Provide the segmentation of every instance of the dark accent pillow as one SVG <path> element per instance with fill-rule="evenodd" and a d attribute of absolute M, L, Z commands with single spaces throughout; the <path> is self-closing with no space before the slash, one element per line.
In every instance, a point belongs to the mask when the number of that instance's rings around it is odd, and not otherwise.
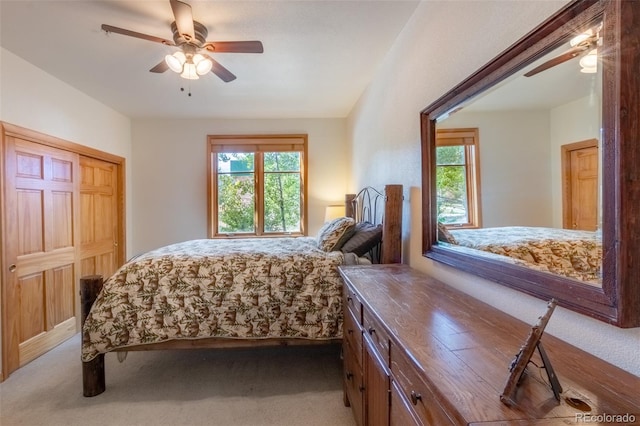
<path fill-rule="evenodd" d="M 349 252 L 353 253 L 360 257 L 364 256 L 368 252 L 382 241 L 382 225 L 374 225 L 368 222 L 361 222 L 356 224 L 353 236 L 345 242 L 341 249 L 341 251 L 346 253 Z"/>
<path fill-rule="evenodd" d="M 446 242 L 452 244 L 457 244 L 457 242 L 454 236 L 453 236 L 442 222 L 438 222 L 437 233 L 438 237 L 438 241 Z"/>

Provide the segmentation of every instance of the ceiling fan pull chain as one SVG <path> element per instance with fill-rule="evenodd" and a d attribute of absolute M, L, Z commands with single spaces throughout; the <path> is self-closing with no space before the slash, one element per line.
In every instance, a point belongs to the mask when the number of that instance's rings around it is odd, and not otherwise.
<path fill-rule="evenodd" d="M 188 92 L 187 92 L 189 97 L 191 97 L 192 96 L 190 84 L 189 82 Z M 186 88 L 182 87 L 180 89 L 181 92 L 184 92 Z"/>

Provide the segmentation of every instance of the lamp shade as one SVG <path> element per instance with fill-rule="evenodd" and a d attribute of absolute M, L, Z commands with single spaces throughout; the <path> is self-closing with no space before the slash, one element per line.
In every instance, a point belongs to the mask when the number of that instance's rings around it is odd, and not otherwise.
<path fill-rule="evenodd" d="M 580 66 L 582 67 L 581 72 L 586 73 L 597 73 L 597 61 L 598 63 L 597 49 L 593 49 L 589 54 L 582 57 L 579 62 Z"/>
<path fill-rule="evenodd" d="M 179 75 L 183 78 L 192 80 L 199 79 L 199 76 L 196 70 L 196 65 L 192 63 L 187 63 L 185 64 L 184 65 L 184 71 Z"/>
<path fill-rule="evenodd" d="M 345 206 L 343 205 L 330 205 L 326 207 L 325 214 L 325 222 L 327 222 L 340 217 L 344 217 L 345 215 Z"/>
<path fill-rule="evenodd" d="M 212 61 L 209 59 L 200 54 L 196 54 L 193 58 L 193 61 L 196 67 L 196 72 L 197 70 L 198 75 L 203 75 L 209 72 L 212 68 Z"/>
<path fill-rule="evenodd" d="M 182 73 L 184 64 L 186 61 L 186 57 L 183 52 L 179 51 L 171 55 L 165 55 L 165 61 L 171 70 L 177 73 Z"/>
<path fill-rule="evenodd" d="M 196 66 L 197 71 L 199 75 L 203 75 L 211 71 L 212 67 L 212 62 L 208 59 L 204 59 L 204 60 L 199 62 Z"/>
<path fill-rule="evenodd" d="M 183 51 L 178 51 L 171 55 L 165 55 L 165 61 L 170 69 L 179 74 L 182 78 L 194 80 L 211 71 L 213 64 L 211 59 L 204 55 L 200 54 L 193 54 L 189 52 L 186 55 Z"/>
<path fill-rule="evenodd" d="M 578 35 L 574 37 L 570 40 L 570 44 L 573 48 L 586 40 L 593 35 L 593 33 L 590 29 L 586 32 Z"/>

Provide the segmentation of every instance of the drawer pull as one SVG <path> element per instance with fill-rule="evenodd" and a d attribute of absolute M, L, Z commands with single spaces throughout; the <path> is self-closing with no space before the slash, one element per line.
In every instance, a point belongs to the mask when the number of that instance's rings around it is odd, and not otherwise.
<path fill-rule="evenodd" d="M 375 329 L 373 327 L 369 327 L 368 331 L 370 335 L 373 335 L 375 333 Z"/>
<path fill-rule="evenodd" d="M 365 388 L 365 386 L 361 385 L 359 387 L 359 391 L 362 392 L 364 392 Z"/>
<path fill-rule="evenodd" d="M 349 372 L 346 373 L 346 378 L 347 380 L 351 380 L 353 377 L 353 373 Z"/>
<path fill-rule="evenodd" d="M 347 333 L 350 334 L 352 334 L 354 330 L 352 329 L 347 329 Z"/>
<path fill-rule="evenodd" d="M 352 302 L 352 300 L 353 300 L 351 296 L 347 296 L 346 299 L 348 302 Z"/>
<path fill-rule="evenodd" d="M 410 397 L 413 404 L 413 405 L 417 405 L 418 401 L 422 401 L 422 397 L 420 393 L 416 393 L 415 391 L 411 391 Z"/>

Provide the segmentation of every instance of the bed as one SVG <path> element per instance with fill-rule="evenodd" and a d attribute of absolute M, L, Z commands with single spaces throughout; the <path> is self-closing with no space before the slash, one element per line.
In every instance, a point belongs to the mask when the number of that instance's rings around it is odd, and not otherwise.
<path fill-rule="evenodd" d="M 210 239 L 186 241 L 157 249 L 133 258 L 106 280 L 99 276 L 82 277 L 81 281 L 83 396 L 96 396 L 105 390 L 104 354 L 111 352 L 124 353 L 139 350 L 317 344 L 339 342 L 342 337 L 342 281 L 336 268 L 342 264 L 385 263 L 400 263 L 401 257 L 402 185 L 386 185 L 383 193 L 370 188 L 345 196 L 346 217 L 335 219 L 325 224 L 316 237 Z"/>
<path fill-rule="evenodd" d="M 542 271 L 573 278 L 589 284 L 601 285 L 602 241 L 600 233 L 596 232 L 539 227 L 528 227 L 518 226 L 472 229 L 444 229 L 439 225 L 439 240 L 451 244 L 451 247 L 466 250 L 480 250 L 495 259 L 504 259 L 512 263 Z"/>

